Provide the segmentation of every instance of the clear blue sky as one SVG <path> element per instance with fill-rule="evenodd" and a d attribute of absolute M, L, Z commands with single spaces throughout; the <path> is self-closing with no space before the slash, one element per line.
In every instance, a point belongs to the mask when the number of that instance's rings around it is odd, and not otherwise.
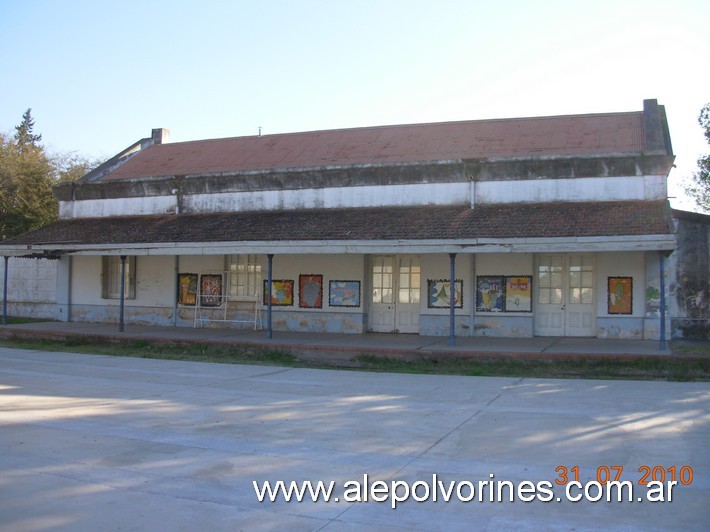
<path fill-rule="evenodd" d="M 27 108 L 32 108 L 36 133 L 42 133 L 44 145 L 53 150 L 107 158 L 159 127 L 169 128 L 174 141 L 256 134 L 261 125 L 264 134 L 387 124 L 641 110 L 643 98 L 657 98 L 668 113 L 677 166 L 671 174 L 669 195 L 682 196 L 679 183 L 695 169 L 697 156 L 710 150 L 696 121 L 701 107 L 710 100 L 710 2 L 706 0 L 639 1 L 515 0 L 401 0 L 245 1 L 179 0 L 0 0 L 0 131 L 11 132 Z M 673 206 L 692 209 L 692 203 L 672 199 Z"/>

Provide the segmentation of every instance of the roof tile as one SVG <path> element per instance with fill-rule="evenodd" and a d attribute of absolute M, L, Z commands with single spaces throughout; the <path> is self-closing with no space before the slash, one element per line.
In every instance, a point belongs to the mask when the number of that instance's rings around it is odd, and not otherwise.
<path fill-rule="evenodd" d="M 476 158 L 491 158 L 594 155 L 618 153 L 641 153 L 644 149 L 643 112 L 469 121 L 387 126 L 241 137 L 161 144 L 148 147 L 105 176 L 103 180 L 135 179 L 166 176 L 215 174 L 353 165 L 396 164 Z"/>
<path fill-rule="evenodd" d="M 6 241 L 3 245 L 75 244 L 79 248 L 83 245 L 124 245 L 156 243 L 286 241 L 327 240 L 339 241 L 412 239 L 417 240 L 460 240 L 487 238 L 577 237 L 673 234 L 668 201 L 631 201 L 621 202 L 480 205 L 473 209 L 466 206 L 438 206 L 350 209 L 314 209 L 294 211 L 271 211 L 69 219 L 63 220 Z"/>

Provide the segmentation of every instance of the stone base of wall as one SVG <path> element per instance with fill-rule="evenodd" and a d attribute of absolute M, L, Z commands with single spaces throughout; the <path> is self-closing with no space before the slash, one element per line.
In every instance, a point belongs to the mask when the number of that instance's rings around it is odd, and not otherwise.
<path fill-rule="evenodd" d="M 7 312 L 9 316 L 16 317 L 55 320 L 59 319 L 57 315 L 57 305 L 54 303 L 28 302 L 14 302 L 8 301 L 7 308 Z"/>
<path fill-rule="evenodd" d="M 480 316 L 476 315 L 471 328 L 470 316 L 455 316 L 455 336 L 478 336 L 483 337 L 532 338 L 534 334 L 532 315 L 518 316 Z M 420 335 L 427 336 L 448 336 L 450 332 L 450 317 L 446 315 L 420 315 Z"/>
<path fill-rule="evenodd" d="M 442 315 L 420 315 L 420 329 L 419 334 L 423 336 L 449 336 L 450 332 L 450 317 Z M 468 316 L 456 316 L 454 321 L 455 333 L 456 336 L 471 336 L 470 324 Z"/>
<path fill-rule="evenodd" d="M 641 339 L 645 338 L 645 331 L 644 318 L 622 317 L 597 317 L 597 337 L 611 339 Z"/>

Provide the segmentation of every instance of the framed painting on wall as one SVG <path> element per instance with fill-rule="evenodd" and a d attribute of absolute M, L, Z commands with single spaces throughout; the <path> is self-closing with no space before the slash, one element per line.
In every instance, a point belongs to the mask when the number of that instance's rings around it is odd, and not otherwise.
<path fill-rule="evenodd" d="M 200 306 L 207 307 L 217 307 L 221 305 L 222 301 L 222 274 L 202 274 L 200 281 Z"/>
<path fill-rule="evenodd" d="M 361 295 L 360 290 L 360 281 L 340 281 L 337 280 L 329 282 L 329 306 L 336 307 L 359 307 Z"/>
<path fill-rule="evenodd" d="M 435 280 L 427 279 L 427 304 L 428 308 L 450 308 L 451 302 L 451 284 L 450 280 Z M 456 279 L 454 283 L 454 308 L 463 308 L 463 280 Z"/>
<path fill-rule="evenodd" d="M 632 314 L 633 288 L 633 281 L 632 277 L 608 277 L 608 314 Z"/>
<path fill-rule="evenodd" d="M 505 296 L 505 280 L 503 276 L 476 276 L 476 311 L 481 312 L 501 312 L 504 310 Z"/>
<path fill-rule="evenodd" d="M 294 299 L 294 280 L 273 280 L 272 283 L 271 302 L 272 306 L 292 306 Z M 268 304 L 267 294 L 268 286 L 268 281 L 264 280 L 263 283 L 263 303 L 266 307 Z"/>
<path fill-rule="evenodd" d="M 178 305 L 195 306 L 197 301 L 198 274 L 186 273 L 181 273 L 178 277 Z"/>
<path fill-rule="evenodd" d="M 299 308 L 322 308 L 323 294 L 323 275 L 319 274 L 301 274 L 299 277 Z"/>
<path fill-rule="evenodd" d="M 507 312 L 532 312 L 532 276 L 505 276 L 505 306 L 504 310 Z"/>

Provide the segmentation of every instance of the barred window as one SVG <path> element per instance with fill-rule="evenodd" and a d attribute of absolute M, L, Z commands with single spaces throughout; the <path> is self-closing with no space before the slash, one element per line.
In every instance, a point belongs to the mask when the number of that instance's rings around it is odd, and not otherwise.
<path fill-rule="evenodd" d="M 121 277 L 121 260 L 119 256 L 104 256 L 102 259 L 102 298 L 107 299 L 120 299 Z M 131 257 L 127 257 L 125 263 L 125 274 L 124 299 L 135 299 L 136 289 L 136 256 Z"/>
<path fill-rule="evenodd" d="M 229 267 L 229 295 L 231 298 L 242 297 L 258 297 L 261 291 L 262 277 L 262 268 L 258 255 L 231 255 Z"/>

